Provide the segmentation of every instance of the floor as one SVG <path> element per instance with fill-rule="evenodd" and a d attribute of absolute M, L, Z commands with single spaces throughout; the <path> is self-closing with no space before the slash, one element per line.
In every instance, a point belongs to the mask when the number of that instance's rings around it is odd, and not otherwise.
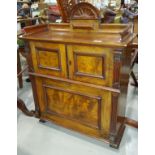
<path fill-rule="evenodd" d="M 17 131 L 18 129 L 17 138 L 17 149 L 18 155 L 138 155 L 137 146 L 138 148 L 138 130 L 132 127 L 128 126 L 126 128 L 125 133 L 121 142 L 120 147 L 118 150 L 108 147 L 110 146 L 101 142 L 88 137 L 55 125 L 51 123 L 47 122 L 43 124 L 38 121 L 38 119 L 30 117 L 25 116 L 22 112 L 18 110 L 17 119 Z M 129 86 L 128 91 L 126 116 L 133 119 L 138 120 L 137 110 L 138 106 L 138 94 L 137 89 L 130 85 Z M 34 104 L 31 87 L 31 83 L 24 82 L 24 88 L 20 89 L 18 87 L 18 96 L 25 101 L 26 104 L 29 109 L 34 109 Z M 135 68 L 137 71 L 137 65 Z M 26 75 L 24 79 L 25 82 Z"/>

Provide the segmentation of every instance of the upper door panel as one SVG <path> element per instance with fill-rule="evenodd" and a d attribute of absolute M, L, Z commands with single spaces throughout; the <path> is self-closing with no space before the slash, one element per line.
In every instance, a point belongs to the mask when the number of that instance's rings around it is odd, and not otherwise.
<path fill-rule="evenodd" d="M 84 82 L 90 83 L 107 86 L 111 86 L 112 84 L 113 66 L 112 53 L 112 49 L 100 47 L 79 46 L 74 45 L 69 45 L 67 48 L 68 55 L 69 77 L 71 79 L 76 80 Z"/>
<path fill-rule="evenodd" d="M 48 75 L 56 76 L 65 78 L 67 76 L 66 63 L 66 56 L 65 45 L 61 44 L 48 43 L 38 42 L 31 42 L 30 45 L 32 54 L 32 58 L 34 69 L 35 72 L 43 74 Z"/>

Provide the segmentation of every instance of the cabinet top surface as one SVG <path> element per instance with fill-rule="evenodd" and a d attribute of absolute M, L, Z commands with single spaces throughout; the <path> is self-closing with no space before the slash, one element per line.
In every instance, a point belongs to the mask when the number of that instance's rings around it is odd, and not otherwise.
<path fill-rule="evenodd" d="M 132 26 L 131 25 L 119 24 L 102 24 L 98 26 L 93 23 L 90 23 L 88 20 L 88 25 L 86 21 L 83 25 L 83 23 L 77 23 L 63 24 L 65 23 L 57 24 L 52 24 L 46 25 L 48 24 L 33 26 L 25 28 L 25 34 L 20 36 L 21 39 L 29 40 L 42 41 L 71 44 L 84 44 L 91 45 L 112 46 L 125 47 L 134 39 L 135 35 L 135 34 L 131 33 Z"/>

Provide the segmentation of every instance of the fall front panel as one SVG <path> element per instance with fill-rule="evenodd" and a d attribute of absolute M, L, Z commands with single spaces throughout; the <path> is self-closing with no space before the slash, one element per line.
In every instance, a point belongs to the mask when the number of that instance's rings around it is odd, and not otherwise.
<path fill-rule="evenodd" d="M 101 90 L 97 88 L 86 86 L 79 84 L 75 84 L 63 81 L 55 80 L 57 79 L 49 79 L 36 77 L 36 83 L 38 88 L 37 91 L 41 116 L 43 118 L 48 119 L 52 121 L 60 122 L 59 124 L 66 122 L 71 122 L 68 124 L 64 124 L 65 127 L 70 128 L 75 128 L 76 131 L 76 129 L 75 122 L 80 128 L 80 132 L 83 132 L 83 130 L 87 129 L 92 130 L 96 132 L 100 135 L 108 135 L 109 133 L 110 124 L 111 104 L 111 92 L 106 90 Z M 82 127 L 82 131 L 81 130 Z"/>

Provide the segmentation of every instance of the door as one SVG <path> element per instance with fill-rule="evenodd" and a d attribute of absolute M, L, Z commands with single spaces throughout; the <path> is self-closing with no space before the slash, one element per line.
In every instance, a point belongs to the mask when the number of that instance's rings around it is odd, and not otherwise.
<path fill-rule="evenodd" d="M 69 72 L 69 78 L 75 80 L 90 83 L 100 85 L 108 86 L 112 86 L 113 66 L 113 62 L 112 49 L 108 48 L 99 47 L 91 46 L 83 46 L 73 45 L 69 45 L 67 48 Z"/>
<path fill-rule="evenodd" d="M 66 63 L 66 56 L 65 45 L 61 44 L 50 43 L 40 42 L 30 42 L 31 51 L 33 64 L 34 70 L 36 73 L 40 73 L 46 75 L 50 75 L 54 76 L 61 77 L 65 78 L 67 76 Z"/>

